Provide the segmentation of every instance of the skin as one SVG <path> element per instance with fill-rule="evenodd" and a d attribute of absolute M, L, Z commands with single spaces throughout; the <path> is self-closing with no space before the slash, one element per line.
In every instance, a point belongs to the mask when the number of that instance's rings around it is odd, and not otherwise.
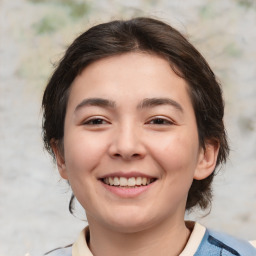
<path fill-rule="evenodd" d="M 203 179 L 209 176 L 214 169 L 218 152 L 218 144 L 207 141 L 205 151 L 199 145 L 196 121 L 194 112 L 188 92 L 189 88 L 185 80 L 175 74 L 167 61 L 160 57 L 143 53 L 128 53 L 112 57 L 105 58 L 95 62 L 86 67 L 81 74 L 77 76 L 72 85 L 68 102 L 64 130 L 64 155 L 54 143 L 53 148 L 55 153 L 60 174 L 63 178 L 68 180 L 76 197 L 85 210 L 90 228 L 90 248 L 94 255 L 178 255 L 186 245 L 190 232 L 186 227 L 184 217 L 187 195 L 193 179 Z M 128 197 L 120 196 L 106 189 L 100 178 L 115 172 L 128 173 L 136 171 L 157 178 L 147 190 L 137 196 Z M 167 98 L 172 100 L 172 104 L 165 104 L 140 107 L 143 100 L 153 98 Z M 89 98 L 102 98 L 113 102 L 112 106 L 98 106 L 83 104 Z"/>

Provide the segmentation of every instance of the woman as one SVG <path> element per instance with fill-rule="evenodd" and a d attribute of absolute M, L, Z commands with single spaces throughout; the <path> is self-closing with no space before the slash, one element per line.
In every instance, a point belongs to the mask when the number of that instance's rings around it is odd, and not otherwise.
<path fill-rule="evenodd" d="M 101 255 L 158 255 L 256 255 L 256 249 L 247 242 L 239 240 L 223 234 L 218 234 L 196 223 L 183 221 L 185 212 L 196 207 L 206 209 L 211 204 L 211 185 L 216 168 L 226 161 L 229 150 L 223 122 L 224 107 L 221 90 L 214 74 L 202 56 L 180 33 L 170 26 L 160 21 L 148 18 L 136 18 L 126 21 L 114 21 L 93 27 L 77 38 L 67 50 L 52 76 L 46 88 L 42 104 L 44 117 L 43 128 L 45 146 L 56 161 L 61 177 L 67 180 L 73 192 L 69 208 L 72 212 L 72 201 L 75 196 L 85 210 L 89 226 L 82 231 L 78 239 L 72 246 L 53 251 L 48 255 Z"/>

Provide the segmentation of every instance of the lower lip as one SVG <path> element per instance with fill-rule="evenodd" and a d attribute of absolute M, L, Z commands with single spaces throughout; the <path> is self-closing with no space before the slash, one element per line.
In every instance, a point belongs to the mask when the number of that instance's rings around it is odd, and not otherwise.
<path fill-rule="evenodd" d="M 106 184 L 102 182 L 101 182 L 102 184 L 106 189 L 114 194 L 118 195 L 120 197 L 127 198 L 131 198 L 136 197 L 150 189 L 154 184 L 156 181 L 153 182 L 149 184 L 150 185 L 135 187 L 131 188 L 127 187 L 123 188 L 124 187 L 111 186 Z"/>

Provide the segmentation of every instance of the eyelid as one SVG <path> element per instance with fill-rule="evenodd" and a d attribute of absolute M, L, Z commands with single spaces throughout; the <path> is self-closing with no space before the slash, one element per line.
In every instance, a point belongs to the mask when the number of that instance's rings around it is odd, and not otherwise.
<path fill-rule="evenodd" d="M 150 122 L 151 122 L 158 119 L 161 120 L 162 120 L 167 123 L 161 124 L 152 124 L 155 125 L 174 125 L 175 123 L 176 122 L 171 119 L 166 117 L 160 116 L 155 116 L 151 118 L 150 119 L 150 120 L 146 122 L 146 124 L 150 124 Z"/>
<path fill-rule="evenodd" d="M 104 117 L 100 116 L 94 116 L 89 118 L 88 118 L 81 123 L 84 125 L 92 125 L 90 126 L 102 125 L 109 124 L 109 123 Z M 105 123 L 102 124 L 91 124 L 89 123 L 96 120 L 100 120 Z"/>

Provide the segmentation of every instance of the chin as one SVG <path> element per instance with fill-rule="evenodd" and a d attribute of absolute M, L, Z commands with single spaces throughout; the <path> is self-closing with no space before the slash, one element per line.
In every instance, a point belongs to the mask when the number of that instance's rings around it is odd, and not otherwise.
<path fill-rule="evenodd" d="M 108 221 L 108 224 L 112 229 L 121 233 L 133 233 L 137 232 L 142 231 L 148 228 L 152 225 L 152 220 L 149 219 L 149 215 L 147 219 L 147 217 L 137 213 L 136 214 L 132 214 L 128 212 L 127 212 L 123 214 L 113 215 L 112 216 L 111 220 Z"/>
<path fill-rule="evenodd" d="M 147 225 L 145 223 L 141 224 L 143 223 L 136 224 L 132 223 L 116 223 L 112 225 L 111 224 L 111 229 L 115 231 L 120 233 L 124 233 L 128 234 L 140 232 L 146 229 L 147 229 Z"/>

